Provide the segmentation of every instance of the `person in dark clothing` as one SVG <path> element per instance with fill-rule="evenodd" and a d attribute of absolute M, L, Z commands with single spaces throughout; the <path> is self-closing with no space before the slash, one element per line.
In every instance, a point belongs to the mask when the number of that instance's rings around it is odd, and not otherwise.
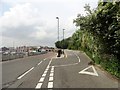
<path fill-rule="evenodd" d="M 62 50 L 60 49 L 59 48 L 57 57 L 60 57 L 62 53 Z"/>

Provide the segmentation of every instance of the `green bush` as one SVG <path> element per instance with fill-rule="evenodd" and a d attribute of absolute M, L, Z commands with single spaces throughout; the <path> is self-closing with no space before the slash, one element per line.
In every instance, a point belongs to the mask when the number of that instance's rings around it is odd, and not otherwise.
<path fill-rule="evenodd" d="M 101 60 L 98 56 L 96 56 L 93 58 L 96 64 L 100 64 Z"/>
<path fill-rule="evenodd" d="M 112 57 L 106 58 L 106 60 L 102 60 L 101 65 L 102 67 L 113 75 L 114 75 L 119 78 L 120 78 L 120 73 L 118 69 L 119 66 L 117 58 L 116 59 L 113 55 Z"/>
<path fill-rule="evenodd" d="M 120 69 L 120 65 L 118 65 L 118 60 L 120 60 L 120 23 L 120 17 L 119 19 L 120 13 L 120 3 L 118 2 L 100 2 L 99 1 L 98 6 L 95 10 L 91 10 L 89 5 L 86 5 L 85 7 L 85 11 L 87 11 L 87 14 L 84 16 L 80 14 L 78 14 L 76 19 L 74 19 L 73 24 L 74 22 L 77 27 L 80 27 L 80 29 L 76 30 L 76 32 L 70 38 L 66 39 L 66 48 L 72 49 L 75 50 L 81 50 L 85 52 L 96 64 L 100 64 L 103 68 L 112 74 L 120 78 L 120 71 L 117 71 Z M 55 45 L 62 48 L 62 41 L 58 42 Z"/>

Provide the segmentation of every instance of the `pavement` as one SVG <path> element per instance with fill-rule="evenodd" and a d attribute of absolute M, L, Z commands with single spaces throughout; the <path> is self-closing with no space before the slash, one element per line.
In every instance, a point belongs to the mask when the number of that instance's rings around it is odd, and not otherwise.
<path fill-rule="evenodd" d="M 105 71 L 96 66 L 87 64 L 91 61 L 90 59 L 86 54 L 82 52 L 76 51 L 65 50 L 65 56 L 59 57 L 58 58 L 56 53 L 46 53 L 48 54 L 34 56 L 23 58 L 16 60 L 4 62 L 2 64 L 2 87 L 5 88 L 32 88 L 36 89 L 47 88 L 118 88 L 118 80 L 110 77 L 109 76 Z"/>

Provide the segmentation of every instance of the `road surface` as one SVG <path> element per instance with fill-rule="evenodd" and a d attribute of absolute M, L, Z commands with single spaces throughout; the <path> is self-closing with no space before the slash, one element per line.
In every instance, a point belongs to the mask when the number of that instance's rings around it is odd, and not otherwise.
<path fill-rule="evenodd" d="M 88 63 L 92 60 L 88 59 L 90 58 L 82 52 L 66 50 L 65 53 L 66 53 L 65 57 L 63 56 L 59 58 L 56 57 L 56 53 L 49 53 L 42 55 L 33 56 L 19 59 L 10 61 L 3 62 L 2 65 L 2 87 L 5 88 L 33 88 L 37 89 L 44 88 L 118 88 L 118 81 L 112 77 L 104 71 L 97 67 L 98 66 L 88 65 Z"/>

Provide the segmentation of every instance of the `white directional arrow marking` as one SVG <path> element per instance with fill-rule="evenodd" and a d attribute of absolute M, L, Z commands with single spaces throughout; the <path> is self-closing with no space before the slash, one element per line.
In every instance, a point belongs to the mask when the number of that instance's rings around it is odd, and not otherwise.
<path fill-rule="evenodd" d="M 88 67 L 79 72 L 79 74 L 87 74 L 91 75 L 98 76 L 98 74 L 93 65 L 92 65 Z M 94 72 L 89 72 L 85 70 L 88 70 L 90 68 L 92 68 Z"/>

